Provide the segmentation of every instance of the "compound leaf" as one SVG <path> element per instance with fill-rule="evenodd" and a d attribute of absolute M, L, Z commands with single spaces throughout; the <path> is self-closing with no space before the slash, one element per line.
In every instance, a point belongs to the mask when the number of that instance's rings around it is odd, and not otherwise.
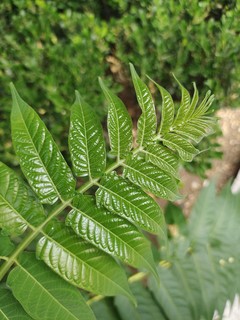
<path fill-rule="evenodd" d="M 79 290 L 78 290 L 62 279 L 56 274 L 51 271 L 43 262 L 36 260 L 34 254 L 30 253 L 24 253 L 20 259 L 20 263 L 10 273 L 8 277 L 7 282 L 17 300 L 18 300 L 30 316 L 38 320 L 47 319 L 66 320 L 64 319 L 75 320 L 79 319 L 90 320 L 94 320 L 95 318 L 91 310 L 87 305 Z"/>
<path fill-rule="evenodd" d="M 125 106 L 121 100 L 109 90 L 107 88 L 104 84 L 101 78 L 99 81 L 102 89 L 109 104 L 108 109 L 108 117 L 107 121 L 108 127 L 108 131 L 111 149 L 111 153 L 119 159 L 124 158 L 131 149 L 132 145 L 132 122 L 129 114 L 127 111 Z"/>
<path fill-rule="evenodd" d="M 75 233 L 79 235 L 83 238 L 102 250 L 110 254 L 135 267 L 143 267 L 154 273 L 155 271 L 155 267 L 150 247 L 150 244 L 140 231 L 131 223 L 119 216 L 96 206 L 93 198 L 88 196 L 84 196 L 80 194 L 74 198 L 71 212 L 67 215 L 66 224 L 72 227 Z"/>
<path fill-rule="evenodd" d="M 155 201 L 140 188 L 113 172 L 113 173 L 105 176 L 101 179 L 101 183 L 96 193 L 96 200 L 98 205 L 102 205 L 108 210 L 125 218 L 139 227 L 149 232 L 159 234 L 165 235 L 165 223 L 163 214 L 161 209 Z"/>
<path fill-rule="evenodd" d="M 0 226 L 6 233 L 11 234 L 19 235 L 23 233 L 30 224 L 36 226 L 45 220 L 45 215 L 42 206 L 35 195 L 29 187 L 8 167 L 4 164 L 0 162 Z"/>
<path fill-rule="evenodd" d="M 15 151 L 19 159 L 22 170 L 33 190 L 35 191 L 42 203 L 54 204 L 58 199 L 66 200 L 74 194 L 75 188 L 75 181 L 69 168 L 53 139 L 42 120 L 39 117 L 35 111 L 20 98 L 13 84 L 11 84 L 13 103 L 11 118 L 12 138 Z"/>
<path fill-rule="evenodd" d="M 71 229 L 62 226 L 61 224 L 54 223 L 49 226 L 49 236 L 45 236 L 40 239 L 37 245 L 37 256 L 44 261 L 47 265 L 64 279 L 74 285 L 97 294 L 108 296 L 119 294 L 127 295 L 133 302 L 134 300 L 128 286 L 126 276 L 122 268 L 107 254 L 78 237 Z"/>
<path fill-rule="evenodd" d="M 77 176 L 84 176 L 88 175 L 90 178 L 95 178 L 101 176 L 102 172 L 105 170 L 106 160 L 105 143 L 103 138 L 103 134 L 101 125 L 97 117 L 91 108 L 86 102 L 82 100 L 79 93 L 76 90 L 76 99 L 73 105 L 71 110 L 71 114 L 69 138 L 69 148 L 73 165 L 74 171 Z"/>

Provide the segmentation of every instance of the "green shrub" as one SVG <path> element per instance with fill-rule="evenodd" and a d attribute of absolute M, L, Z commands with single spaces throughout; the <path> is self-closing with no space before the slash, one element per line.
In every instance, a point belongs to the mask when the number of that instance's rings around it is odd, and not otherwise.
<path fill-rule="evenodd" d="M 188 91 L 178 82 L 182 95 L 180 107 L 176 113 L 172 98 L 168 91 L 156 84 L 163 98 L 162 118 L 158 126 L 155 106 L 150 91 L 131 65 L 131 74 L 136 94 L 142 113 L 138 120 L 136 142 L 133 147 L 132 124 L 131 119 L 122 101 L 108 89 L 101 79 L 100 84 L 109 105 L 107 122 L 110 145 L 111 161 L 107 155 L 101 124 L 93 109 L 76 93 L 76 99 L 72 107 L 68 141 L 73 171 L 69 167 L 44 123 L 33 109 L 21 99 L 13 85 L 11 85 L 13 101 L 11 120 L 12 140 L 23 173 L 29 184 L 27 184 L 5 164 L 0 163 L 0 243 L 5 243 L 0 248 L 0 278 L 1 282 L 0 311 L 10 319 L 20 315 L 22 319 L 94 319 L 93 313 L 76 287 L 104 296 L 125 295 L 135 304 L 135 298 L 129 287 L 122 263 L 152 273 L 158 283 L 157 270 L 147 233 L 158 235 L 162 242 L 166 241 L 166 226 L 161 208 L 149 194 L 172 201 L 179 198 L 178 186 L 179 180 L 177 171 L 180 160 L 190 162 L 199 152 L 196 146 L 202 138 L 211 132 L 216 120 L 206 115 L 214 98 L 209 91 L 199 104 L 196 85 L 192 100 Z M 80 187 L 76 189 L 76 177 L 84 179 L 80 181 Z"/>
<path fill-rule="evenodd" d="M 27 1 L 11 0 L 0 3 L 0 16 L 1 24 L 0 33 L 1 39 L 0 48 L 1 54 L 0 59 L 1 115 L 0 134 L 1 156 L 8 163 L 16 164 L 12 152 L 8 119 L 10 111 L 9 83 L 13 81 L 22 93 L 23 97 L 32 101 L 36 109 L 50 129 L 57 140 L 63 142 L 62 147 L 64 151 L 67 144 L 68 113 L 70 109 L 72 88 L 80 89 L 84 98 L 89 92 L 93 93 L 87 99 L 101 119 L 105 114 L 102 98 L 97 81 L 98 76 L 106 73 L 107 67 L 105 58 L 109 51 L 108 44 L 102 40 L 110 30 L 107 23 L 98 19 L 90 12 L 83 12 L 81 6 L 77 5 L 70 1 L 66 5 L 53 1 Z M 107 84 L 111 85 L 112 81 L 110 77 L 106 77 Z"/>

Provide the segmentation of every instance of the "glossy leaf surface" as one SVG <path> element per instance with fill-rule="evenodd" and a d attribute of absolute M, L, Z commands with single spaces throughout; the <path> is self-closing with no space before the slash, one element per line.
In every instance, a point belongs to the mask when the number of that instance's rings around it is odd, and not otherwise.
<path fill-rule="evenodd" d="M 0 162 L 0 226 L 3 230 L 9 234 L 13 234 L 18 235 L 22 234 L 30 224 L 36 226 L 45 220 L 45 216 L 44 211 L 40 203 L 35 195 L 29 187 L 9 168 L 4 164 Z"/>
<path fill-rule="evenodd" d="M 72 227 L 76 234 L 80 235 L 83 238 L 102 250 L 127 263 L 135 267 L 143 267 L 154 273 L 155 271 L 155 267 L 150 247 L 150 244 L 139 230 L 131 223 L 119 216 L 96 206 L 93 197 L 80 195 L 75 197 L 72 206 L 73 210 L 69 213 L 66 220 L 66 224 Z"/>
<path fill-rule="evenodd" d="M 189 141 L 185 139 L 180 136 L 173 133 L 169 133 L 171 134 L 166 134 L 162 140 L 163 140 L 164 145 L 168 147 L 172 150 L 175 151 L 177 151 L 182 160 L 187 161 L 189 162 L 193 160 L 193 159 L 199 152 Z"/>
<path fill-rule="evenodd" d="M 119 294 L 125 295 L 134 300 L 130 292 L 127 282 L 126 276 L 122 268 L 108 255 L 80 238 L 69 229 L 58 224 L 54 224 L 49 231 L 49 236 L 45 236 L 40 239 L 37 246 L 37 256 L 44 261 L 47 265 L 64 279 L 74 285 L 97 294 L 108 296 Z"/>
<path fill-rule="evenodd" d="M 102 80 L 99 80 L 100 84 L 103 91 L 108 102 L 108 120 L 107 118 L 108 132 L 110 141 L 111 153 L 117 157 L 117 159 L 121 159 L 126 156 L 127 153 L 131 150 L 132 144 L 132 123 L 130 115 L 127 111 L 125 106 L 121 100 L 109 90 L 107 88 L 104 84 Z"/>
<path fill-rule="evenodd" d="M 169 132 L 173 123 L 174 117 L 175 109 L 174 105 L 173 100 L 169 92 L 165 89 L 154 82 L 159 90 L 161 94 L 162 98 L 161 118 L 160 126 L 159 129 L 159 133 L 162 134 L 166 133 L 164 132 Z"/>
<path fill-rule="evenodd" d="M 87 175 L 91 178 L 95 178 L 100 176 L 105 169 L 106 162 L 105 141 L 104 143 L 102 128 L 98 118 L 97 117 L 90 106 L 81 98 L 80 94 L 76 90 L 76 98 L 75 102 L 72 107 L 71 112 L 70 128 L 69 137 L 69 148 L 73 165 L 74 171 L 77 176 L 85 176 Z"/>
<path fill-rule="evenodd" d="M 174 126 L 176 126 L 184 122 L 192 113 L 192 112 L 193 105 L 191 105 L 191 98 L 189 93 L 184 87 L 178 80 L 176 77 L 175 78 L 177 82 L 180 87 L 182 96 L 180 106 L 174 121 Z"/>
<path fill-rule="evenodd" d="M 169 173 L 175 177 L 179 176 L 178 175 L 177 171 L 179 163 L 179 160 L 177 156 L 167 148 L 159 144 L 149 144 L 143 151 L 146 157 L 146 160 L 149 161 L 160 168 L 161 169 Z"/>
<path fill-rule="evenodd" d="M 84 299 L 78 290 L 66 282 L 53 272 L 42 262 L 35 258 L 34 254 L 25 253 L 20 260 L 20 264 L 9 273 L 7 283 L 12 290 L 14 295 L 20 302 L 29 315 L 35 319 L 39 320 L 46 319 L 67 320 L 65 319 L 74 320 L 78 319 L 91 320 L 95 320 L 94 316 L 90 308 L 86 304 Z"/>
<path fill-rule="evenodd" d="M 96 200 L 98 204 L 103 206 L 110 211 L 124 217 L 125 218 L 139 227 L 149 232 L 164 235 L 165 233 L 165 223 L 163 214 L 157 203 L 139 187 L 131 183 L 114 173 L 104 176 L 101 180 L 101 184 L 96 193 Z"/>
<path fill-rule="evenodd" d="M 75 181 L 69 168 L 48 130 L 43 122 L 34 110 L 21 99 L 13 85 L 11 85 L 13 104 L 11 116 L 12 139 L 15 151 L 19 159 L 22 170 L 32 188 L 38 196 L 42 203 L 54 204 L 58 199 L 66 200 L 73 195 L 75 188 Z"/>
<path fill-rule="evenodd" d="M 141 107 L 142 113 L 138 121 L 137 128 L 138 126 L 137 137 L 137 143 L 141 146 L 145 145 L 150 142 L 151 142 L 156 132 L 157 121 L 154 103 L 153 99 L 149 90 L 145 83 L 142 81 L 136 72 L 134 66 L 130 63 L 130 68 L 133 82 L 138 102 L 140 107 Z"/>
<path fill-rule="evenodd" d="M 0 288 L 0 319 L 3 320 L 30 320 L 32 319 L 24 310 L 20 304 L 14 297 L 9 289 L 4 288 Z"/>
<path fill-rule="evenodd" d="M 161 170 L 156 166 L 151 163 L 144 160 L 140 158 L 135 157 L 133 158 L 129 158 L 124 166 L 124 177 L 128 178 L 131 182 L 139 186 L 143 189 L 155 195 L 165 199 L 171 200 L 175 200 L 179 198 L 177 187 L 177 182 L 172 176 Z"/>

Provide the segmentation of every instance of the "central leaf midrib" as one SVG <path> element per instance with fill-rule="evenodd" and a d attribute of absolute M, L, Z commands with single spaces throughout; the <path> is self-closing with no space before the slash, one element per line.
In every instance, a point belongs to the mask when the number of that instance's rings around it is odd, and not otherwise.
<path fill-rule="evenodd" d="M 137 88 L 138 95 L 139 97 L 141 102 L 139 103 L 142 110 L 142 114 L 141 117 L 140 115 L 139 122 L 142 117 L 143 121 L 143 128 L 141 136 L 141 140 L 139 146 L 141 147 L 143 146 L 144 138 L 145 138 L 146 124 L 147 119 L 146 118 L 146 112 L 144 102 L 141 94 L 139 93 L 141 92 L 140 87 L 138 84 L 137 76 L 134 70 L 135 80 L 135 85 Z"/>
<path fill-rule="evenodd" d="M 8 320 L 11 319 L 7 317 L 9 316 L 7 316 L 6 313 L 3 312 L 2 308 L 0 308 L 0 312 L 4 317 L 4 318 Z"/>
<path fill-rule="evenodd" d="M 84 138 L 86 147 L 86 151 L 87 165 L 88 165 L 87 168 L 90 181 L 91 179 L 92 181 L 91 172 L 91 168 L 89 156 L 88 142 L 87 137 L 87 130 L 86 126 L 85 117 L 83 110 L 82 104 L 79 98 L 78 98 L 80 106 L 82 107 L 80 107 L 80 111 L 82 114 L 83 123 L 84 129 Z"/>
<path fill-rule="evenodd" d="M 121 141 L 120 128 L 118 116 L 117 110 L 117 106 L 115 109 L 115 104 L 111 96 L 107 90 L 105 91 L 107 95 L 110 102 L 111 110 L 113 111 L 117 124 L 117 136 L 118 134 L 117 143 L 117 149 L 118 147 L 117 154 L 117 161 L 119 161 L 121 157 Z"/>

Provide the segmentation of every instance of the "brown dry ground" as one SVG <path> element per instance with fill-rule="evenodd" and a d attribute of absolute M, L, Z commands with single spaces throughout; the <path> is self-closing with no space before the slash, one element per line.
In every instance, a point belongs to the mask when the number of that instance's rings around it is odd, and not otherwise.
<path fill-rule="evenodd" d="M 222 131 L 223 135 L 218 139 L 223 155 L 222 159 L 218 159 L 213 161 L 212 169 L 206 173 L 207 179 L 205 180 L 201 179 L 197 176 L 189 173 L 184 170 L 181 171 L 181 178 L 183 185 L 181 192 L 185 197 L 177 203 L 183 208 L 184 213 L 188 216 L 195 201 L 203 185 L 207 184 L 209 180 L 216 178 L 218 190 L 230 179 L 234 177 L 239 169 L 240 165 L 240 109 L 235 109 L 225 108 L 218 111 L 217 113 Z"/>

